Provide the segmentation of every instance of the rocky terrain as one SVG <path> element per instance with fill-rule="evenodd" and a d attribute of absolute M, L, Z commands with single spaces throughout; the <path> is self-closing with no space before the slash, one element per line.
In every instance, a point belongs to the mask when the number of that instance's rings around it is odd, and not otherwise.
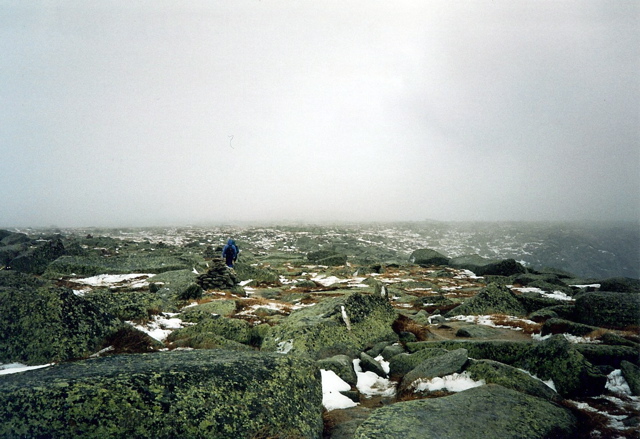
<path fill-rule="evenodd" d="M 479 247 L 451 239 L 451 229 L 412 225 L 354 227 L 313 226 L 31 231 L 0 231 L 0 416 L 0 437 L 75 437 L 418 438 L 545 438 L 636 437 L 640 431 L 640 280 L 621 276 L 590 277 L 526 262 L 515 248 Z M 227 269 L 218 256 L 227 237 L 234 237 L 242 252 L 234 270 Z M 532 246 L 550 245 L 543 236 L 526 250 L 536 259 Z"/>

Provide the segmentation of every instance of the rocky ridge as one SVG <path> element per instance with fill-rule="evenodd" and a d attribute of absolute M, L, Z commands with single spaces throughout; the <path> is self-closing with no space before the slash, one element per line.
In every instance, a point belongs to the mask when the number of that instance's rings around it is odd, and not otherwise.
<path fill-rule="evenodd" d="M 640 291 L 637 279 L 580 279 L 564 271 L 530 269 L 513 260 L 495 260 L 474 256 L 450 258 L 434 250 L 417 248 L 403 260 L 383 250 L 364 249 L 354 255 L 339 235 L 329 252 L 300 236 L 296 245 L 276 249 L 266 244 L 277 232 L 266 228 L 260 240 L 237 240 L 243 252 L 234 271 L 228 270 L 203 241 L 183 240 L 180 244 L 99 237 L 55 236 L 37 261 L 29 271 L 12 265 L 19 252 L 4 260 L 12 269 L 0 270 L 1 313 L 0 362 L 34 364 L 56 362 L 56 366 L 0 377 L 0 396 L 17 404 L 4 404 L 0 437 L 13 437 L 25 432 L 66 437 L 121 437 L 172 437 L 181 427 L 197 438 L 212 434 L 222 437 L 379 437 L 419 435 L 430 429 L 434 437 L 493 437 L 569 437 L 586 437 L 595 432 L 631 437 L 638 433 L 638 366 Z M 232 401 L 250 381 L 264 378 L 272 389 L 308 388 L 293 405 L 277 405 L 278 413 L 266 411 L 275 404 L 262 395 L 245 404 Z M 350 388 L 341 392 L 358 406 L 348 409 L 322 410 L 320 369 L 334 371 Z M 90 412 L 114 403 L 127 381 L 129 406 L 120 406 L 92 428 L 81 417 L 69 418 L 69 407 Z M 250 355 L 256 365 L 242 375 L 229 375 L 203 365 L 198 356 L 205 355 L 223 366 Z M 228 401 L 215 390 L 199 390 L 192 380 L 179 378 L 193 357 L 191 369 L 229 393 Z M 157 410 L 163 420 L 117 430 L 118 413 L 152 418 Z M 462 421 L 458 415 L 467 406 L 500 417 L 488 430 L 482 419 Z M 483 385 L 459 392 L 433 384 L 461 377 Z M 171 354 L 181 355 L 179 362 L 167 361 L 169 378 L 158 378 L 158 359 Z M 611 390 L 614 377 L 624 377 L 634 397 Z M 47 400 L 60 409 L 47 409 L 47 426 L 38 421 L 43 409 L 25 410 Z M 3 231 L 2 240 L 8 247 L 33 238 Z M 359 382 L 364 377 L 377 377 L 380 392 L 366 390 Z M 86 276 L 111 275 L 113 281 L 93 286 Z M 101 378 L 91 385 L 79 370 L 89 370 Z M 509 416 L 502 409 L 506 404 L 523 408 Z M 299 420 L 284 429 L 282 420 L 288 416 Z M 427 408 L 420 422 L 408 421 Z M 488 398 L 502 403 L 479 407 Z M 180 408 L 181 397 L 193 407 Z"/>

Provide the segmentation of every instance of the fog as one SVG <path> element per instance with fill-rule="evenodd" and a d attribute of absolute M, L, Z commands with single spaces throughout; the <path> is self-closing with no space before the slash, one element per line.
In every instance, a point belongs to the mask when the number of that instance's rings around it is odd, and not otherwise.
<path fill-rule="evenodd" d="M 252 1 L 155 1 L 58 2 L 1 1 L 0 9 L 0 226 L 138 226 L 243 221 L 341 221 L 484 220 L 638 220 L 640 214 L 640 3 L 636 1 L 476 1 Z"/>

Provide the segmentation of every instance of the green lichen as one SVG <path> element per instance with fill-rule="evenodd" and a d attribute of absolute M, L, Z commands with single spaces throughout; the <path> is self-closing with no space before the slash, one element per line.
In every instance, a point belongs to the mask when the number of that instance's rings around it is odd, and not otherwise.
<path fill-rule="evenodd" d="M 181 437 L 200 438 L 275 437 L 319 438 L 322 431 L 321 408 L 321 388 L 319 372 L 313 363 L 303 358 L 253 352 L 232 352 L 213 350 L 150 354 L 124 355 L 62 365 L 7 377 L 0 382 L 0 437 L 113 438 L 170 438 Z"/>

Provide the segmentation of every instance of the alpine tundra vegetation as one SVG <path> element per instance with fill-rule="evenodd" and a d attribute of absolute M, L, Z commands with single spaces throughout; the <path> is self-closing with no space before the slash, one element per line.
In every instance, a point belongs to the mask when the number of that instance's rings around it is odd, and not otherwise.
<path fill-rule="evenodd" d="M 534 243 L 513 238 L 531 236 L 513 224 L 496 225 L 490 234 L 460 235 L 461 226 L 427 222 L 409 224 L 248 226 L 118 229 L 1 230 L 0 241 L 0 437 L 113 438 L 392 438 L 633 438 L 640 434 L 640 280 L 630 275 L 634 255 L 619 254 L 614 264 L 593 260 L 596 274 L 589 276 L 585 260 L 566 261 L 556 269 L 540 263 L 556 260 L 550 249 L 561 245 L 544 241 L 544 232 Z M 241 249 L 233 268 L 227 267 L 219 254 L 230 236 Z M 581 267 L 576 275 L 567 269 Z M 496 232 L 501 227 L 511 235 Z"/>

